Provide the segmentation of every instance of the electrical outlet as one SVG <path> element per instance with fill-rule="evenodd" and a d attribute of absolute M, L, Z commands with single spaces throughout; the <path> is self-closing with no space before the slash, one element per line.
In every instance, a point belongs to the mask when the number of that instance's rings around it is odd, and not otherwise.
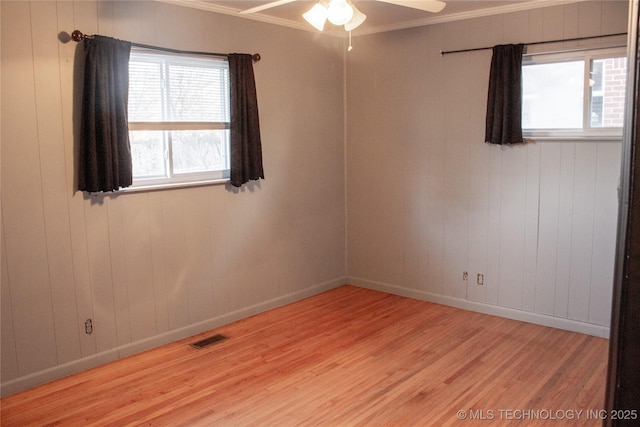
<path fill-rule="evenodd" d="M 464 271 L 463 274 L 463 279 L 464 281 L 468 280 L 468 272 Z"/>
<path fill-rule="evenodd" d="M 479 285 L 483 285 L 484 283 L 484 275 L 479 273 L 478 275 L 477 273 L 477 284 Z"/>
<path fill-rule="evenodd" d="M 91 335 L 93 331 L 93 328 L 92 319 L 87 319 L 85 322 L 85 332 L 87 335 Z"/>

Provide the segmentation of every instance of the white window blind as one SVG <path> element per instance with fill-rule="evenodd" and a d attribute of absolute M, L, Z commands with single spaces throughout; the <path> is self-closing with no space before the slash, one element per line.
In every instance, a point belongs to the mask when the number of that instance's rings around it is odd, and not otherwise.
<path fill-rule="evenodd" d="M 130 57 L 129 70 L 129 125 L 133 162 L 134 187 L 174 183 L 197 182 L 228 177 L 229 161 L 229 106 L 230 102 L 228 61 L 223 58 L 168 54 L 145 50 L 133 50 Z"/>

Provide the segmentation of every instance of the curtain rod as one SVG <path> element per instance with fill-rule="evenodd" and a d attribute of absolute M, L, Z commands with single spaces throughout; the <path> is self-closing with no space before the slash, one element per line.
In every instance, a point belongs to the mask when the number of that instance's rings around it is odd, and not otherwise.
<path fill-rule="evenodd" d="M 187 54 L 204 55 L 224 57 L 228 57 L 228 54 L 215 53 L 194 51 L 187 51 L 168 48 L 161 47 L 131 42 L 132 46 L 149 49 L 158 50 L 166 52 L 181 54 Z M 78 30 L 74 30 L 71 35 L 72 40 L 79 42 L 84 39 L 90 39 L 94 38 L 94 35 L 90 35 L 84 34 Z M 254 62 L 260 61 L 261 57 L 259 53 L 251 55 Z"/>
<path fill-rule="evenodd" d="M 598 38 L 610 37 L 626 35 L 628 33 L 619 33 L 609 34 L 594 36 L 580 37 L 574 38 L 553 40 L 527 43 L 524 43 L 524 46 L 535 45 L 564 42 L 568 42 L 586 40 Z M 481 47 L 479 48 L 474 48 L 458 50 L 444 51 L 440 51 L 441 56 L 443 55 L 457 53 L 485 50 L 493 49 L 493 47 Z"/>

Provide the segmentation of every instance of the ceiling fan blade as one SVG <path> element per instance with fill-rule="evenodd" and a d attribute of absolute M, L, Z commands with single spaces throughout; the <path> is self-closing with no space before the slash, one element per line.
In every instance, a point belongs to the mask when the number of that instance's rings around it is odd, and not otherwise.
<path fill-rule="evenodd" d="M 408 7 L 434 13 L 440 12 L 446 5 L 446 3 L 442 1 L 438 0 L 378 0 L 386 3 Z"/>
<path fill-rule="evenodd" d="M 265 4 L 248 9 L 238 12 L 241 14 L 250 14 L 259 12 L 268 9 L 296 1 L 297 0 L 277 0 Z"/>

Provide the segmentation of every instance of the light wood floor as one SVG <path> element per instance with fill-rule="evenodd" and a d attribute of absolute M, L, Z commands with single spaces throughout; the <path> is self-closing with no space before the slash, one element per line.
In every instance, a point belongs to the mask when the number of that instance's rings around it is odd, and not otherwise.
<path fill-rule="evenodd" d="M 346 286 L 226 326 L 202 335 L 152 350 L 1 399 L 2 425 L 13 426 L 53 425 L 111 425 L 316 426 L 383 425 L 411 426 L 568 425 L 602 425 L 589 411 L 603 408 L 608 341 L 604 339 L 538 326 L 353 287 Z M 187 344 L 215 333 L 224 333 L 229 339 L 200 350 Z M 560 420 L 532 422 L 524 417 L 570 417 L 574 421 Z M 459 420 L 460 409 L 467 418 Z"/>

